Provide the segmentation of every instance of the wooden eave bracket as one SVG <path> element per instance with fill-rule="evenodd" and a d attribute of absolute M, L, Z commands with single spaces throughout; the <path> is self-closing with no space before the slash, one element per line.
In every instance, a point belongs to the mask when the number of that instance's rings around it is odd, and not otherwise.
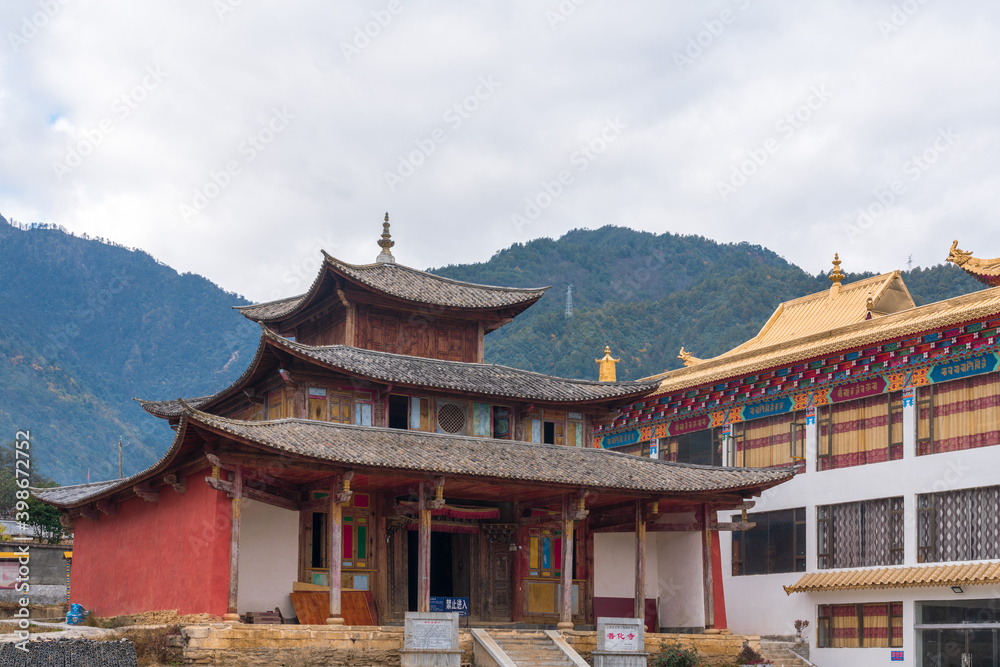
<path fill-rule="evenodd" d="M 293 379 L 289 371 L 283 368 L 279 368 L 278 373 L 282 380 L 289 386 L 293 388 L 298 387 L 298 382 Z"/>
<path fill-rule="evenodd" d="M 574 520 L 579 521 L 586 519 L 589 514 L 589 510 L 585 509 L 585 502 L 590 493 L 590 490 L 580 490 L 578 494 L 576 510 L 574 514 Z"/>
<path fill-rule="evenodd" d="M 97 509 L 108 516 L 116 516 L 118 513 L 118 504 L 107 499 L 97 500 L 96 505 Z"/>
<path fill-rule="evenodd" d="M 354 492 L 351 490 L 350 485 L 356 473 L 352 470 L 346 472 L 340 477 L 341 489 L 336 494 L 335 499 L 337 503 L 343 504 L 347 504 L 350 502 Z"/>
<path fill-rule="evenodd" d="M 247 399 L 252 403 L 256 404 L 263 405 L 264 401 L 263 396 L 257 396 L 255 388 L 247 388 L 242 390 L 242 392 Z"/>
<path fill-rule="evenodd" d="M 101 514 L 96 507 L 92 505 L 88 505 L 81 508 L 80 515 L 89 520 L 93 522 L 99 521 Z"/>
<path fill-rule="evenodd" d="M 429 499 L 427 505 L 429 509 L 434 510 L 443 508 L 446 502 L 443 496 L 445 481 L 445 477 L 436 477 L 431 488 L 432 488 L 434 494 L 432 498 Z"/>
<path fill-rule="evenodd" d="M 299 511 L 301 508 L 300 503 L 293 499 L 263 491 L 244 484 L 242 487 L 242 497 L 275 506 L 294 511 Z M 236 494 L 235 486 L 233 482 L 213 477 L 206 477 L 205 480 L 208 485 L 215 490 L 225 492 L 230 499 L 235 498 Z"/>
<path fill-rule="evenodd" d="M 133 486 L 133 489 L 136 494 L 144 500 L 148 502 L 158 502 L 160 498 L 160 494 L 152 489 L 148 482 L 141 482 Z"/>
<path fill-rule="evenodd" d="M 59 521 L 60 525 L 68 531 L 72 531 L 74 528 L 75 521 L 68 513 L 60 512 Z"/>
<path fill-rule="evenodd" d="M 181 494 L 185 493 L 186 489 L 186 481 L 178 478 L 177 474 L 168 474 L 163 477 L 164 482 L 172 487 L 175 492 Z"/>

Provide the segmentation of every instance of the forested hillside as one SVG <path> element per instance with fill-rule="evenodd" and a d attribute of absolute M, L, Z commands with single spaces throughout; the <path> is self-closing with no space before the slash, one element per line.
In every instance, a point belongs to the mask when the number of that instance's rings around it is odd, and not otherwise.
<path fill-rule="evenodd" d="M 200 276 L 179 273 L 142 252 L 70 235 L 57 229 L 19 230 L 0 217 L 0 441 L 13 440 L 16 429 L 30 430 L 35 446 L 33 462 L 45 474 L 63 483 L 86 482 L 87 472 L 94 481 L 118 476 L 118 436 L 125 441 L 124 471 L 127 476 L 148 466 L 164 452 L 174 435 L 164 422 L 147 415 L 132 399 L 201 395 L 218 390 L 240 375 L 255 347 L 258 329 L 230 308 L 247 301 L 224 291 Z"/>
<path fill-rule="evenodd" d="M 540 239 L 499 251 L 486 263 L 449 266 L 431 271 L 448 277 L 482 283 L 518 286 L 553 286 L 541 301 L 512 323 L 487 336 L 486 353 L 488 361 L 564 376 L 596 379 L 596 360 L 610 344 L 613 355 L 623 360 L 618 366 L 619 379 L 634 379 L 681 366 L 677 356 L 680 347 L 704 359 L 729 350 L 757 333 L 778 303 L 830 287 L 825 273 L 814 277 L 765 248 L 744 243 L 722 245 L 700 236 L 658 235 L 610 226 L 595 230 L 573 230 L 558 240 Z M 904 272 L 904 278 L 918 306 L 973 291 L 984 287 L 951 264 Z M 572 284 L 573 316 L 566 317 L 566 290 Z M 849 272 L 846 283 L 874 275 Z"/>
<path fill-rule="evenodd" d="M 230 308 L 247 301 L 194 274 L 179 274 L 142 251 L 75 236 L 54 228 L 21 229 L 0 218 L 0 442 L 13 439 L 16 429 L 30 430 L 34 441 L 33 465 L 61 484 L 117 477 L 117 438 L 125 440 L 125 475 L 135 473 L 158 459 L 174 435 L 164 422 L 145 414 L 132 397 L 159 399 L 202 395 L 220 390 L 242 373 L 256 348 L 259 329 Z M 701 358 L 716 355 L 753 336 L 779 302 L 829 287 L 825 275 L 812 276 L 763 247 L 746 244 L 719 244 L 699 236 L 657 235 L 614 227 L 573 231 L 558 240 L 541 239 L 502 250 L 486 263 L 449 266 L 434 271 L 444 276 L 481 283 L 514 286 L 553 285 L 541 302 L 487 338 L 486 360 L 568 377 L 596 378 L 595 362 L 607 343 L 620 358 L 619 379 L 637 378 L 679 366 L 676 354 L 681 345 Z M 982 287 L 950 264 L 912 271 L 904 277 L 918 303 L 935 301 Z M 573 315 L 566 317 L 566 286 L 573 285 Z M 848 281 L 871 275 L 851 274 Z"/>

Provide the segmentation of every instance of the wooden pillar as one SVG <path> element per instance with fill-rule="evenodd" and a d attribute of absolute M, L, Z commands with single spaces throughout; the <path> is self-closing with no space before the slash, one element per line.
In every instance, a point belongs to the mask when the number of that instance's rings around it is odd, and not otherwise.
<path fill-rule="evenodd" d="M 325 622 L 330 625 L 344 625 L 342 613 L 341 601 L 342 585 L 343 527 L 342 506 L 338 500 L 339 484 L 341 479 L 339 475 L 334 477 L 330 484 L 329 496 L 328 555 L 329 615 Z"/>
<path fill-rule="evenodd" d="M 645 567 L 646 545 L 646 528 L 643 513 L 643 500 L 636 500 L 636 554 L 634 618 L 644 619 L 645 601 Z"/>
<path fill-rule="evenodd" d="M 703 557 L 703 579 L 705 618 L 705 628 L 711 628 L 715 627 L 714 610 L 714 592 L 712 554 L 711 510 L 708 504 L 703 504 L 702 510 L 703 520 L 703 539 L 702 543 Z"/>
<path fill-rule="evenodd" d="M 570 496 L 564 496 L 562 500 L 562 539 L 561 590 L 560 620 L 556 627 L 561 630 L 573 630 L 572 616 L 573 554 L 573 543 L 575 507 Z"/>
<path fill-rule="evenodd" d="M 529 553 L 527 546 L 529 544 L 528 527 L 518 524 L 515 531 L 515 538 L 517 550 L 514 554 L 512 592 L 511 598 L 512 602 L 512 621 L 517 622 L 523 621 L 525 605 L 524 600 L 524 580 L 529 571 L 528 563 Z M 520 505 L 514 501 L 515 517 L 520 518 Z"/>
<path fill-rule="evenodd" d="M 231 501 L 231 530 L 229 588 L 228 593 L 227 612 L 223 617 L 224 621 L 238 623 L 240 619 L 237 608 L 238 602 L 238 574 L 242 492 L 243 482 L 241 468 L 237 467 L 233 475 L 233 497 Z"/>
<path fill-rule="evenodd" d="M 431 535 L 431 512 L 427 505 L 426 493 L 428 485 L 422 481 L 419 485 L 419 522 L 418 545 L 418 612 L 430 612 L 430 575 Z"/>

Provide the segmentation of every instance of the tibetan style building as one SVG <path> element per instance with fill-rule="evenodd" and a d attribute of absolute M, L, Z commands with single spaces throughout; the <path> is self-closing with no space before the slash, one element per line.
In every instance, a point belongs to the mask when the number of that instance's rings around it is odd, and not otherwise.
<path fill-rule="evenodd" d="M 955 245 L 947 258 L 992 288 L 917 308 L 898 271 L 844 285 L 837 257 L 830 289 L 781 304 L 755 337 L 716 358 L 699 359 L 682 350 L 685 367 L 657 376 L 659 388 L 597 427 L 596 436 L 604 446 L 661 460 L 798 471 L 795 479 L 763 494 L 750 515 L 722 512 L 717 521 L 747 520 L 754 525 L 747 531 L 721 533 L 729 627 L 739 634 L 792 635 L 795 621 L 807 620 L 812 660 L 825 667 L 863 667 L 893 663 L 920 665 L 1000 665 L 1000 298 L 1000 260 L 978 260 Z"/>
<path fill-rule="evenodd" d="M 644 459 L 595 448 L 595 427 L 660 386 L 660 379 L 617 383 L 610 353 L 601 361 L 603 381 L 571 380 L 484 363 L 484 335 L 504 325 L 543 296 L 544 289 L 513 289 L 458 282 L 395 264 L 387 219 L 376 263 L 356 266 L 328 256 L 310 289 L 303 295 L 240 309 L 243 315 L 261 325 L 260 343 L 251 365 L 232 385 L 211 396 L 141 403 L 177 432 L 161 461 L 129 479 L 35 491 L 36 496 L 59 508 L 75 531 L 72 598 L 100 616 L 164 609 L 228 616 L 275 609 L 304 623 L 400 623 L 406 610 L 426 611 L 440 598 L 467 599 L 471 618 L 477 621 L 592 624 L 596 615 L 645 615 L 650 630 L 663 626 L 726 627 L 718 531 L 745 528 L 744 523 L 714 520 L 719 511 L 740 512 L 750 498 L 793 477 L 793 470 L 735 469 Z M 664 545 L 652 561 L 647 555 L 660 540 Z M 690 615 L 680 600 L 698 609 Z"/>

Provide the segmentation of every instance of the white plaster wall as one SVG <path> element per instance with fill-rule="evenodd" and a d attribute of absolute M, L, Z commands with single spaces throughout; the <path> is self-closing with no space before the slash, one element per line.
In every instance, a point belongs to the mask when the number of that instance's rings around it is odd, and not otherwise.
<path fill-rule="evenodd" d="M 660 627 L 701 627 L 705 625 L 704 614 L 702 532 L 661 532 L 653 534 L 658 545 L 659 585 L 657 593 Z"/>
<path fill-rule="evenodd" d="M 635 580 L 635 547 L 636 541 L 634 533 L 595 533 L 594 538 L 595 584 L 594 595 L 598 597 L 634 598 Z M 656 534 L 647 532 L 646 549 L 646 599 L 656 598 L 659 587 L 657 541 L 651 538 Z"/>
<path fill-rule="evenodd" d="M 289 595 L 293 583 L 297 578 L 299 513 L 244 498 L 242 505 L 238 575 L 238 613 L 252 611 L 269 611 L 279 606 L 284 617 L 295 616 Z"/>
<path fill-rule="evenodd" d="M 816 553 L 816 506 L 896 496 L 904 496 L 905 528 L 904 565 L 916 565 L 916 495 L 923 493 L 996 485 L 1000 468 L 1000 446 L 915 457 L 909 450 L 901 460 L 819 472 L 811 465 L 809 471 L 784 484 L 765 492 L 751 512 L 806 507 L 806 565 L 808 573 L 818 571 Z M 833 594 L 785 593 L 781 586 L 795 584 L 803 574 L 797 573 L 732 577 L 731 572 L 731 533 L 720 532 L 728 624 L 735 633 L 772 634 L 793 634 L 792 623 L 797 619 L 810 620 L 810 639 L 815 647 L 816 608 L 818 604 L 893 600 L 904 600 L 904 648 L 907 664 L 915 664 L 915 632 L 912 628 L 913 600 L 949 599 L 950 589 L 896 589 L 888 591 L 862 590 Z M 888 649 L 813 649 L 817 652 L 814 661 L 826 667 L 875 665 L 888 663 Z M 975 593 L 971 587 L 965 597 L 997 597 L 991 588 L 989 595 Z M 734 512 L 719 513 L 719 521 L 728 521 Z"/>

